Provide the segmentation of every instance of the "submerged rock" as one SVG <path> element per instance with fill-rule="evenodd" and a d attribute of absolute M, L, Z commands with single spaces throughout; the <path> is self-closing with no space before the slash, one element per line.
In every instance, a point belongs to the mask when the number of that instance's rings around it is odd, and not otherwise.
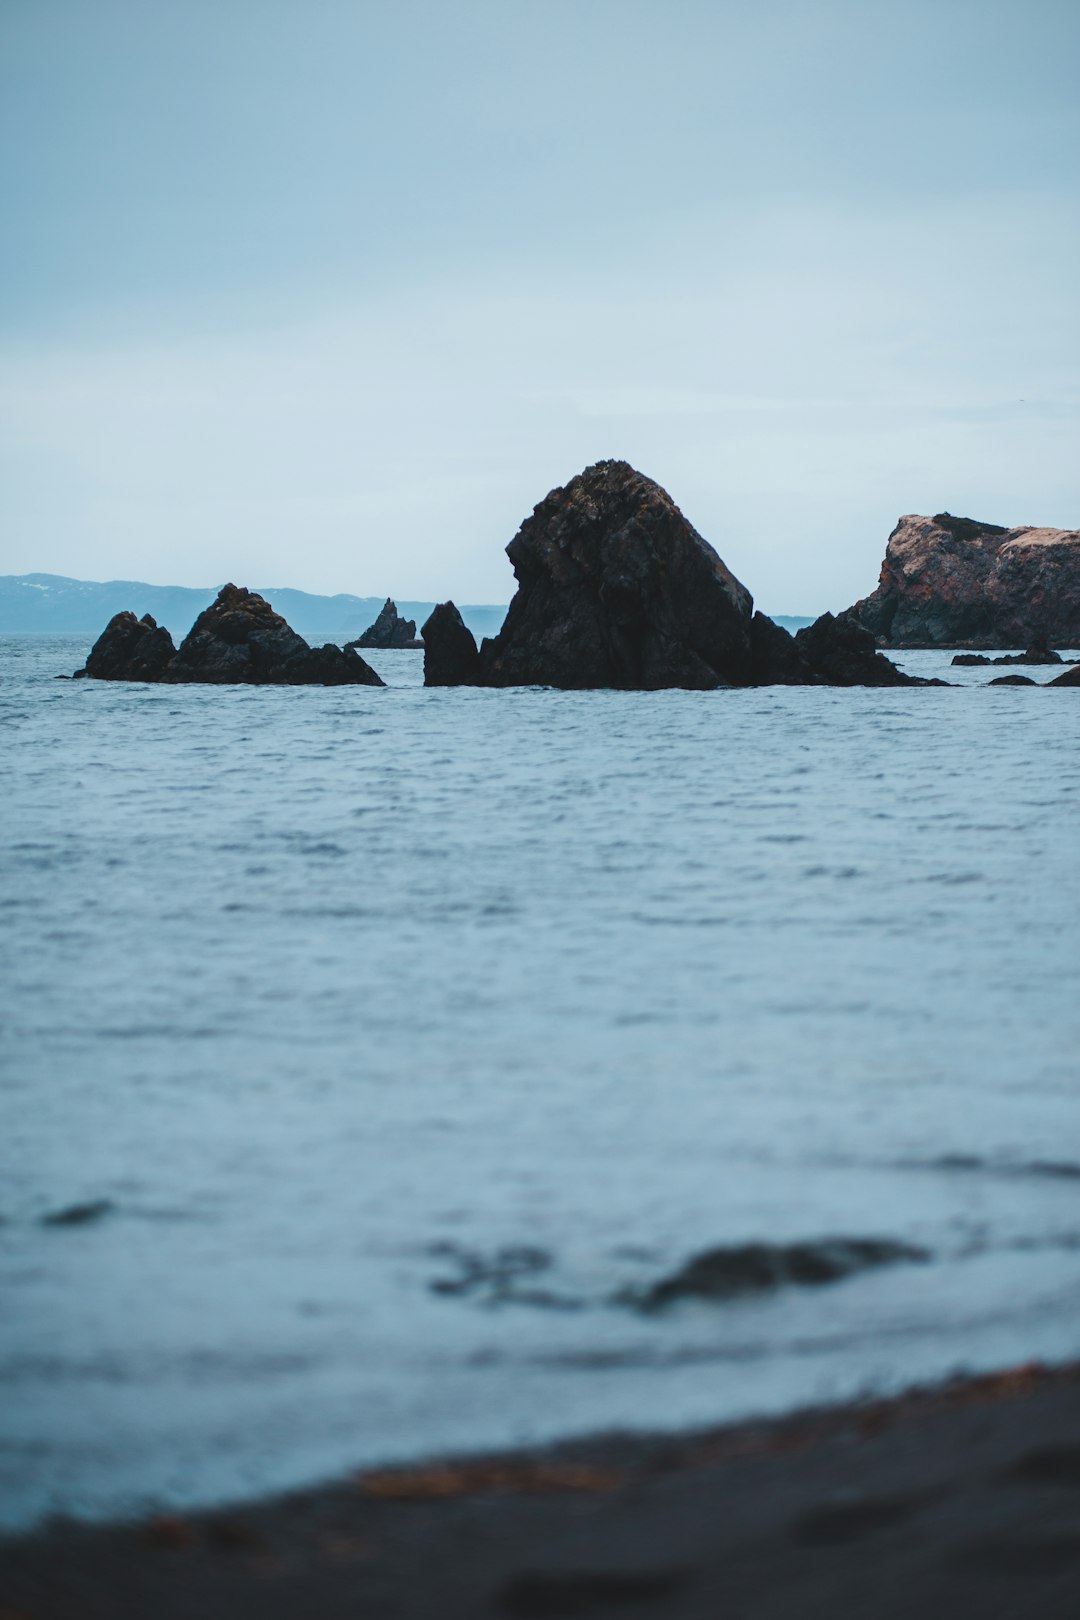
<path fill-rule="evenodd" d="M 63 1207 L 41 1216 L 41 1225 L 48 1227 L 74 1227 L 92 1224 L 113 1212 L 114 1206 L 109 1199 L 97 1199 Z"/>
<path fill-rule="evenodd" d="M 405 619 L 400 616 L 395 602 L 388 597 L 374 622 L 360 637 L 345 644 L 347 650 L 359 648 L 376 649 L 418 649 L 424 644 L 417 640 L 415 621 Z"/>
<path fill-rule="evenodd" d="M 482 685 L 546 685 L 567 689 L 711 688 L 751 682 L 751 596 L 660 486 L 622 461 L 601 461 L 551 493 L 535 509 L 506 549 L 519 585 L 499 634 L 480 647 Z"/>
<path fill-rule="evenodd" d="M 894 1240 L 837 1238 L 790 1244 L 755 1243 L 710 1249 L 692 1258 L 684 1267 L 642 1290 L 624 1292 L 618 1301 L 648 1312 L 659 1311 L 683 1299 L 725 1300 L 771 1291 L 787 1285 L 818 1286 L 838 1281 L 860 1271 L 892 1263 L 928 1260 L 928 1250 Z"/>
<path fill-rule="evenodd" d="M 1032 527 L 1008 528 L 942 513 L 932 517 L 904 515 L 890 535 L 876 590 L 851 610 L 878 640 L 890 646 L 944 646 L 962 644 L 985 647 L 1025 645 L 1037 635 L 1064 646 L 1080 644 L 1080 532 Z"/>
<path fill-rule="evenodd" d="M 424 654 L 424 682 L 428 687 L 474 685 L 480 684 L 480 658 L 475 640 L 452 600 L 437 605 L 422 627 Z"/>
<path fill-rule="evenodd" d="M 228 583 L 213 602 L 199 617 L 177 651 L 166 631 L 160 630 L 148 616 L 140 622 L 131 614 L 117 614 L 92 650 L 81 676 L 118 680 L 149 680 L 166 683 L 330 685 L 361 684 L 382 687 L 383 681 L 358 654 L 333 645 L 311 648 L 261 596 Z"/>
<path fill-rule="evenodd" d="M 877 650 L 873 636 L 856 621 L 849 612 L 841 615 L 823 614 L 811 625 L 799 630 L 794 639 L 796 649 L 824 683 L 842 686 L 892 686 L 929 684 L 922 679 L 903 673 Z"/>
<path fill-rule="evenodd" d="M 176 651 L 171 635 L 148 614 L 139 619 L 131 612 L 125 611 L 114 615 L 88 655 L 85 667 L 76 673 L 76 678 L 134 681 L 160 681 Z"/>

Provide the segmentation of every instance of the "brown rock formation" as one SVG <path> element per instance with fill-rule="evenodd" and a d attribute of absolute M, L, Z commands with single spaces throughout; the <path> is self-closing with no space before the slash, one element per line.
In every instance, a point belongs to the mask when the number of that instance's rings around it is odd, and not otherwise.
<path fill-rule="evenodd" d="M 223 587 L 214 603 L 200 615 L 177 651 L 167 632 L 158 628 L 149 616 L 140 621 L 128 612 L 116 615 L 96 643 L 79 675 L 107 679 L 176 683 L 327 685 L 359 684 L 380 686 L 384 683 L 359 655 L 330 644 L 313 650 L 261 596 L 230 584 Z"/>
<path fill-rule="evenodd" d="M 873 636 L 863 628 L 850 611 L 841 615 L 823 614 L 813 624 L 798 631 L 794 639 L 795 647 L 823 684 L 842 686 L 887 686 L 941 684 L 903 673 L 877 650 Z"/>
<path fill-rule="evenodd" d="M 943 513 L 931 518 L 912 515 L 902 517 L 889 538 L 877 589 L 851 610 L 884 646 L 1026 646 L 1039 636 L 1056 645 L 1080 645 L 1080 532 L 1029 527 L 1009 529 Z"/>

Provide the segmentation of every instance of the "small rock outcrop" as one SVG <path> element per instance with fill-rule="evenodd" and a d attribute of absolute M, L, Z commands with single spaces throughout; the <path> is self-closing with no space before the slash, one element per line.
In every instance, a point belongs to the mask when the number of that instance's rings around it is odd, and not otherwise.
<path fill-rule="evenodd" d="M 979 654 L 957 654 L 951 661 L 953 665 L 961 666 L 1044 665 L 1059 665 L 1065 662 L 1059 654 L 1048 647 L 1045 638 L 1039 636 L 1023 653 L 992 658 Z"/>
<path fill-rule="evenodd" d="M 1018 674 L 1011 674 L 993 679 L 988 684 L 992 686 L 1034 686 L 1038 684 L 1032 678 Z"/>
<path fill-rule="evenodd" d="M 751 681 L 751 596 L 660 486 L 622 461 L 601 461 L 550 493 L 526 520 L 506 549 L 519 584 L 501 631 L 480 648 L 482 685 L 544 685 L 567 689 L 655 689 L 673 687 L 705 689 Z"/>
<path fill-rule="evenodd" d="M 223 587 L 214 603 L 201 614 L 177 650 L 167 632 L 157 627 L 149 616 L 140 621 L 128 612 L 116 615 L 96 643 L 79 675 L 105 679 L 170 683 L 325 685 L 384 685 L 378 675 L 355 653 L 330 645 L 312 649 L 261 596 L 229 583 Z"/>
<path fill-rule="evenodd" d="M 1045 684 L 1049 686 L 1058 687 L 1075 687 L 1080 688 L 1080 662 L 1069 668 L 1065 672 Z"/>
<path fill-rule="evenodd" d="M 472 685 L 480 684 L 480 657 L 476 642 L 453 602 L 449 601 L 437 605 L 422 627 L 424 654 L 424 682 L 428 687 Z"/>
<path fill-rule="evenodd" d="M 754 614 L 751 626 L 751 680 L 753 685 L 795 685 L 822 684 L 822 679 L 808 663 L 796 642 L 789 632 L 758 610 Z"/>
<path fill-rule="evenodd" d="M 115 615 L 91 650 L 84 668 L 76 673 L 76 678 L 93 678 L 105 680 L 160 681 L 176 652 L 170 633 L 148 614 L 139 619 L 133 612 L 124 611 Z"/>
<path fill-rule="evenodd" d="M 825 612 L 813 624 L 799 630 L 794 638 L 796 650 L 824 684 L 840 686 L 890 686 L 931 684 L 920 678 L 905 674 L 878 651 L 873 637 L 849 612 L 836 616 Z"/>
<path fill-rule="evenodd" d="M 1080 531 L 1028 527 L 1008 528 L 942 513 L 932 517 L 909 515 L 902 517 L 888 540 L 877 589 L 851 610 L 882 645 L 900 647 L 969 646 L 989 648 L 1028 645 L 1037 635 L 1059 645 L 1080 645 Z"/>
<path fill-rule="evenodd" d="M 395 602 L 388 597 L 374 622 L 360 637 L 345 644 L 347 650 L 360 648 L 389 650 L 398 649 L 418 649 L 424 644 L 416 638 L 416 621 L 404 619 L 400 616 Z"/>

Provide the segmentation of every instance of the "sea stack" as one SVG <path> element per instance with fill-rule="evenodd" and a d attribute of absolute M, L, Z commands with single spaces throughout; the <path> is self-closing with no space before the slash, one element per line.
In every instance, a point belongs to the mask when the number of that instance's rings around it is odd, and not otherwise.
<path fill-rule="evenodd" d="M 92 650 L 79 677 L 167 683 L 323 685 L 384 685 L 379 676 L 358 654 L 330 644 L 313 649 L 286 622 L 263 597 L 229 583 L 199 617 L 177 651 L 169 635 L 148 616 L 138 621 L 131 612 L 115 615 Z"/>
<path fill-rule="evenodd" d="M 877 589 L 850 610 L 882 645 L 894 647 L 964 646 L 990 648 L 1027 646 L 1038 638 L 1055 646 L 1080 645 L 1080 531 L 1030 527 L 1008 528 L 942 513 L 932 517 L 909 515 L 901 518 L 889 538 Z"/>
<path fill-rule="evenodd" d="M 357 638 L 345 644 L 346 650 L 362 648 L 387 650 L 420 648 L 423 644 L 416 639 L 416 621 L 401 618 L 394 600 L 387 598 L 375 621 Z"/>
<path fill-rule="evenodd" d="M 545 685 L 561 688 L 655 689 L 673 687 L 704 689 L 752 681 L 751 596 L 658 484 L 622 461 L 600 461 L 546 496 L 506 548 L 519 585 L 501 631 L 480 647 L 481 683 L 492 686 Z"/>

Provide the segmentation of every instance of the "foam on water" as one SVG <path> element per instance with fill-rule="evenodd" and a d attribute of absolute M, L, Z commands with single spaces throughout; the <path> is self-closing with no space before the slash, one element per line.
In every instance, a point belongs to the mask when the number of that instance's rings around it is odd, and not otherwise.
<path fill-rule="evenodd" d="M 373 654 L 388 690 L 158 688 L 51 680 L 82 662 L 86 641 L 14 636 L 0 642 L 3 1063 L 0 1211 L 0 1523 L 26 1524 L 55 1509 L 96 1516 L 227 1498 L 297 1484 L 365 1463 L 607 1427 L 695 1424 L 1012 1360 L 1080 1353 L 1080 710 L 1075 693 L 983 688 L 992 671 L 956 670 L 956 690 L 791 690 L 634 694 L 422 690 L 419 653 Z M 929 1260 L 863 1269 L 823 1286 L 771 1286 L 646 1313 L 620 1306 L 705 1252 L 842 1240 L 925 1249 Z M 907 667 L 945 674 L 948 655 L 916 653 Z"/>

